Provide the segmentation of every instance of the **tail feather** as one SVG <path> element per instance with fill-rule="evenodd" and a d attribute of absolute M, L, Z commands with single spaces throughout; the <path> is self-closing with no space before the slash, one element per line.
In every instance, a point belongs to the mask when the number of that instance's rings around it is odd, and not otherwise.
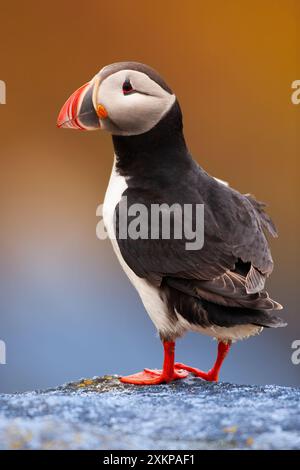
<path fill-rule="evenodd" d="M 210 320 L 214 324 L 227 327 L 238 325 L 251 324 L 264 327 L 273 328 L 284 327 L 288 324 L 279 317 L 265 310 L 255 310 L 247 308 L 238 308 L 240 307 L 233 308 L 215 304 L 202 300 L 201 303 L 204 306 Z"/>
<path fill-rule="evenodd" d="M 272 328 L 283 327 L 287 325 L 284 321 L 267 310 L 260 310 L 242 307 L 233 307 L 214 303 L 203 298 L 192 296 L 169 286 L 165 285 L 164 288 L 168 303 L 171 312 L 179 313 L 184 318 L 191 324 L 200 326 L 206 328 L 215 325 L 228 328 L 239 325 L 247 325 L 251 324 L 263 327 L 268 327 Z"/>
<path fill-rule="evenodd" d="M 246 290 L 246 278 L 238 274 L 230 272 L 212 281 L 202 281 L 168 277 L 164 279 L 164 286 L 170 308 L 170 311 L 179 312 L 185 319 L 191 323 L 206 327 L 213 325 L 228 327 L 239 325 L 253 324 L 258 326 L 275 328 L 279 327 L 283 327 L 288 324 L 271 312 L 274 310 L 278 310 L 282 308 L 280 304 L 270 298 L 267 292 L 263 291 L 253 294 L 248 294 Z"/>
<path fill-rule="evenodd" d="M 187 294 L 200 299 L 204 299 L 213 303 L 230 307 L 242 307 L 257 310 L 281 310 L 283 306 L 269 297 L 268 293 L 264 290 L 260 292 L 248 293 L 246 287 L 246 278 L 238 273 L 228 272 L 223 275 L 210 281 L 202 281 L 191 279 L 186 279 L 171 277 L 164 278 L 167 285 Z"/>

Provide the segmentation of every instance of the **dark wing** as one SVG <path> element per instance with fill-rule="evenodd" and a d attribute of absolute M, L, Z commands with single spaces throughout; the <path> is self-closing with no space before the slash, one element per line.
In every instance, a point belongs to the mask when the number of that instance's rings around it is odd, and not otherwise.
<path fill-rule="evenodd" d="M 164 277 L 172 277 L 202 281 L 211 281 L 229 272 L 234 272 L 237 266 L 247 267 L 246 278 L 244 288 L 247 294 L 253 294 L 262 290 L 264 286 L 265 278 L 272 272 L 273 262 L 263 228 L 275 233 L 275 229 L 267 215 L 263 212 L 261 204 L 250 196 L 241 194 L 217 181 L 196 165 L 191 173 L 183 176 L 182 182 L 154 190 L 146 190 L 142 188 L 128 188 L 122 196 L 127 198 L 128 207 L 136 203 L 143 204 L 151 214 L 151 204 L 159 204 L 166 203 L 170 205 L 180 202 L 181 207 L 185 204 L 204 204 L 204 246 L 198 250 L 186 250 L 186 243 L 190 241 L 185 236 L 181 239 L 162 239 L 161 232 L 158 239 L 151 238 L 149 229 L 147 239 L 139 238 L 133 240 L 130 236 L 123 240 L 118 236 L 119 208 L 117 208 L 117 239 L 120 250 L 126 262 L 137 275 L 147 279 L 159 285 Z M 196 227 L 195 211 L 192 212 L 192 224 Z M 128 217 L 128 226 L 133 221 Z M 177 219 L 176 213 L 171 220 Z"/>

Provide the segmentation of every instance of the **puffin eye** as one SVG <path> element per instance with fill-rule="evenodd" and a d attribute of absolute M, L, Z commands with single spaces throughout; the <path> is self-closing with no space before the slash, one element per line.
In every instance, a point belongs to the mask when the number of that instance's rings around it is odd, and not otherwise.
<path fill-rule="evenodd" d="M 133 88 L 131 84 L 129 79 L 126 79 L 123 84 L 122 91 L 123 89 L 123 94 L 125 95 L 131 93 L 133 90 Z"/>

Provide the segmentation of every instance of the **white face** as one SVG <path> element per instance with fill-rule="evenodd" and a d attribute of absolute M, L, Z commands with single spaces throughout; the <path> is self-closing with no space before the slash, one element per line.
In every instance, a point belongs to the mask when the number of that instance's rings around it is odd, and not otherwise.
<path fill-rule="evenodd" d="M 132 70 L 122 70 L 110 75 L 101 82 L 101 71 L 99 75 L 94 78 L 95 82 L 95 90 L 93 98 L 93 103 L 96 110 L 100 105 L 104 107 L 108 115 L 106 118 L 100 118 L 100 127 L 116 135 L 135 135 L 145 133 L 155 126 L 170 109 L 174 103 L 176 98 L 174 94 L 170 94 L 154 81 L 145 74 L 141 72 Z M 131 86 L 132 90 L 124 94 L 124 83 Z"/>

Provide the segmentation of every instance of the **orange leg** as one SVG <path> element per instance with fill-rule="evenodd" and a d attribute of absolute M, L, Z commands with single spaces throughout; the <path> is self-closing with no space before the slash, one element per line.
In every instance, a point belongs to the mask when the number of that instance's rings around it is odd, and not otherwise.
<path fill-rule="evenodd" d="M 144 369 L 144 371 L 131 375 L 119 378 L 121 382 L 139 385 L 155 385 L 163 383 L 168 383 L 174 380 L 182 379 L 188 376 L 188 372 L 180 369 L 181 368 L 177 366 L 175 371 L 174 363 L 175 349 L 175 342 L 169 342 L 167 341 L 163 343 L 164 349 L 164 355 L 163 370 L 158 370 Z"/>
<path fill-rule="evenodd" d="M 220 341 L 218 344 L 218 353 L 216 361 L 212 369 L 211 368 L 208 372 L 204 372 L 196 368 L 188 366 L 184 364 L 180 363 L 175 363 L 175 369 L 185 370 L 192 373 L 196 376 L 208 381 L 218 381 L 219 373 L 224 360 L 228 353 L 231 345 L 231 340 L 227 343 Z"/>

